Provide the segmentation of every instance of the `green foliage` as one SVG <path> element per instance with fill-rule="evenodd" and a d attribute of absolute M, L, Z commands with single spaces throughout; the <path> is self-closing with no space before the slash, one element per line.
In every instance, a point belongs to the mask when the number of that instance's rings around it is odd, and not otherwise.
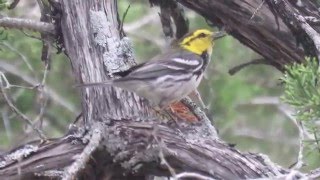
<path fill-rule="evenodd" d="M 0 41 L 7 40 L 8 38 L 8 33 L 4 30 L 6 29 L 0 28 Z"/>
<path fill-rule="evenodd" d="M 320 77 L 320 71 L 318 63 L 315 59 L 308 58 L 305 64 L 295 64 L 286 67 L 287 71 L 282 79 L 285 84 L 285 88 L 284 95 L 282 98 L 283 101 L 293 106 L 297 109 L 297 115 L 296 113 L 298 119 L 312 124 L 320 118 L 320 82 L 318 82 Z"/>
<path fill-rule="evenodd" d="M 0 0 L 0 10 L 3 10 L 7 8 L 8 7 L 8 3 L 7 0 Z"/>
<path fill-rule="evenodd" d="M 316 143 L 308 143 L 307 145 L 310 149 L 315 148 L 319 149 L 318 139 L 320 134 L 320 130 L 317 124 L 319 122 L 320 114 L 320 83 L 319 85 L 320 71 L 319 66 L 317 60 L 314 58 L 307 58 L 305 64 L 295 64 L 286 67 L 286 72 L 282 80 L 284 81 L 285 85 L 284 95 L 282 96 L 282 100 L 287 103 L 294 107 L 297 111 L 296 115 L 297 119 L 303 122 L 309 132 L 313 134 L 315 139 Z"/>

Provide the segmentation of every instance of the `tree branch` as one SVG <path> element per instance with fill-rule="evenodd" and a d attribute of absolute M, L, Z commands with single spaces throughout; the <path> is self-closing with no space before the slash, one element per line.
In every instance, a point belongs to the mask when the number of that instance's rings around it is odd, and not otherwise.
<path fill-rule="evenodd" d="M 150 0 L 150 4 L 152 5 L 156 5 L 160 6 L 160 14 L 159 14 L 161 22 L 164 35 L 168 38 L 171 39 L 179 39 L 185 35 L 189 30 L 189 24 L 188 20 L 185 15 L 184 10 L 181 5 L 174 1 L 158 0 Z M 176 32 L 174 33 L 174 30 L 173 30 L 171 18 L 173 19 L 176 28 Z M 174 38 L 174 34 L 175 34 L 175 38 Z"/>
<path fill-rule="evenodd" d="M 255 59 L 245 63 L 238 65 L 234 67 L 228 71 L 230 75 L 233 75 L 241 70 L 246 67 L 250 65 L 266 64 L 269 64 L 266 60 L 262 58 L 263 59 L 259 58 L 261 59 Z"/>
<path fill-rule="evenodd" d="M 306 56 L 312 56 L 320 58 L 320 37 L 318 33 L 314 28 L 309 25 L 304 17 L 301 13 L 286 0 L 282 0 L 278 1 L 271 0 L 266 2 L 268 4 L 270 8 L 274 9 L 276 14 L 277 15 L 282 18 L 283 22 L 289 27 L 291 31 L 295 36 L 297 40 L 297 42 L 302 44 L 305 52 Z"/>
<path fill-rule="evenodd" d="M 20 1 L 21 0 L 13 0 L 13 1 L 8 7 L 8 9 L 13 9 L 17 6 Z"/>
<path fill-rule="evenodd" d="M 102 139 L 102 133 L 100 129 L 101 126 L 95 127 L 92 132 L 92 136 L 88 138 L 89 143 L 86 146 L 83 150 L 80 155 L 77 156 L 77 160 L 69 167 L 65 170 L 65 172 L 64 176 L 62 180 L 71 180 L 76 179 L 76 176 L 78 172 L 86 167 L 86 164 L 89 160 L 90 156 L 92 156 L 93 152 L 98 148 Z"/>
<path fill-rule="evenodd" d="M 42 140 L 46 140 L 47 139 L 43 132 L 37 127 L 34 124 L 31 120 L 16 107 L 7 93 L 4 86 L 3 80 L 4 78 L 7 83 L 9 82 L 6 79 L 6 78 L 2 72 L 0 70 L 0 89 L 3 96 L 7 104 L 11 109 L 14 112 L 24 121 L 33 128 L 33 129 L 39 136 Z M 5 84 L 8 85 L 9 87 L 9 84 Z"/>
<path fill-rule="evenodd" d="M 54 25 L 49 23 L 35 21 L 33 20 L 16 18 L 6 17 L 1 17 L 0 20 L 0 26 L 2 27 L 16 29 L 27 29 L 32 31 L 36 31 L 42 33 L 48 34 L 51 35 L 55 35 L 56 33 Z"/>
<path fill-rule="evenodd" d="M 1 60 L 0 63 L 0 69 L 1 69 L 5 72 L 11 73 L 12 74 L 20 78 L 28 84 L 34 87 L 30 87 L 33 88 L 39 85 L 41 82 L 31 77 L 26 73 L 24 73 L 20 68 L 19 70 L 16 66 L 6 63 L 5 61 L 7 60 Z M 45 87 L 47 88 L 47 92 L 50 98 L 55 102 L 63 107 L 68 111 L 74 114 L 75 115 L 79 113 L 78 111 L 71 102 L 68 102 L 65 97 L 61 97 L 55 90 L 49 87 Z M 15 87 L 18 85 L 12 85 Z"/>
<path fill-rule="evenodd" d="M 282 71 L 283 71 L 286 64 L 290 64 L 297 61 L 299 63 L 303 61 L 305 55 L 303 49 L 296 45 L 296 41 L 295 37 L 290 30 L 282 20 L 275 18 L 267 4 L 268 0 L 261 4 L 262 1 L 255 1 L 247 0 L 241 1 L 235 0 L 231 0 L 226 3 L 224 1 L 214 0 L 204 0 L 200 1 L 192 0 L 178 0 L 178 2 L 203 16 L 205 18 L 212 24 L 219 26 L 224 25 L 228 34 L 234 37 L 242 43 L 261 55 L 271 65 Z M 254 14 L 253 18 L 250 17 Z"/>

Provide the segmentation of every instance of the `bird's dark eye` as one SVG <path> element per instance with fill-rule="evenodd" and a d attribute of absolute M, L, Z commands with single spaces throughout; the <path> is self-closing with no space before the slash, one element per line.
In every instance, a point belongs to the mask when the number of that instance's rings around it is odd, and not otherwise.
<path fill-rule="evenodd" d="M 200 38 L 202 38 L 206 37 L 206 34 L 205 33 L 201 33 L 197 36 Z"/>

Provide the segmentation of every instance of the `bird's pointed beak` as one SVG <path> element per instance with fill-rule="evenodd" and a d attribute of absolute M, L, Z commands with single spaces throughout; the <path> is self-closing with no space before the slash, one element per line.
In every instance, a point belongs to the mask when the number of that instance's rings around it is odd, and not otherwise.
<path fill-rule="evenodd" d="M 215 40 L 219 39 L 225 36 L 226 36 L 226 32 L 224 31 L 217 31 L 219 32 L 214 32 L 212 35 L 212 39 Z"/>

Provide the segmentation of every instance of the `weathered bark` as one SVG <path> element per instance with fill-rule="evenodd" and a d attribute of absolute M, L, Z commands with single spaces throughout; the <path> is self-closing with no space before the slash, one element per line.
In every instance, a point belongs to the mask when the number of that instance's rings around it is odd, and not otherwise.
<path fill-rule="evenodd" d="M 136 174 L 133 176 L 148 175 L 169 176 L 170 174 L 165 165 L 160 163 L 160 153 L 164 154 L 165 158 L 176 173 L 183 172 L 194 172 L 218 179 L 239 179 L 265 177 L 274 176 L 287 173 L 287 171 L 272 164 L 268 160 L 256 154 L 248 153 L 241 153 L 231 146 L 217 140 L 206 138 L 196 137 L 186 137 L 185 130 L 169 127 L 157 123 L 156 118 L 153 122 L 130 122 L 131 120 L 118 121 L 111 127 L 104 128 L 106 138 L 101 144 L 105 146 L 94 153 L 92 157 L 93 160 L 88 163 L 86 169 L 80 172 L 82 177 L 93 177 L 101 179 L 106 175 L 102 172 L 112 169 L 112 176 L 119 177 L 125 172 L 128 174 Z M 20 147 L 2 156 L 3 158 L 18 152 L 16 150 L 29 152 L 26 158 L 21 156 L 20 162 L 15 159 L 5 161 L 0 171 L 1 176 L 9 179 L 30 178 L 36 176 L 46 177 L 50 173 L 46 170 L 57 170 L 51 174 L 53 176 L 60 176 L 64 166 L 70 165 L 85 146 L 82 138 L 74 136 L 68 136 L 60 139 L 53 139 L 47 144 L 39 145 L 39 142 L 35 142 L 25 147 Z M 22 156 L 23 152 L 19 152 Z"/>
<path fill-rule="evenodd" d="M 42 173 L 47 170 L 56 170 L 57 172 L 74 161 L 73 156 L 80 153 L 83 150 L 84 146 L 80 138 L 72 137 L 64 137 L 57 139 L 50 139 L 48 143 L 43 144 L 39 141 L 31 142 L 26 145 L 21 146 L 14 149 L 0 156 L 0 170 L 1 178 L 6 179 L 30 179 L 37 176 L 37 172 L 40 177 Z"/>
<path fill-rule="evenodd" d="M 314 46 L 310 45 L 310 41 L 307 41 L 306 35 L 304 31 L 298 34 L 287 24 L 291 19 L 287 19 L 283 20 L 283 16 L 275 16 L 274 13 L 276 14 L 274 10 L 269 8 L 268 3 L 273 0 L 260 1 L 246 0 L 229 0 L 225 1 L 213 0 L 179 0 L 180 3 L 197 12 L 212 23 L 212 24 L 220 27 L 225 26 L 228 33 L 253 50 L 265 58 L 265 62 L 260 62 L 263 64 L 268 64 L 272 65 L 280 70 L 284 70 L 284 65 L 304 61 L 305 55 L 311 55 L 315 56 Z M 299 8 L 298 12 L 305 16 L 313 16 L 318 18 L 318 10 L 319 6 L 316 1 L 299 1 L 304 5 L 300 7 L 296 6 L 298 1 L 290 1 L 290 8 Z M 304 45 L 304 49 L 298 46 L 300 43 Z"/>
<path fill-rule="evenodd" d="M 306 56 L 311 56 L 316 57 L 320 59 L 320 45 L 319 35 L 320 29 L 318 25 L 311 23 L 318 22 L 320 17 L 318 7 L 319 9 L 319 5 L 315 2 L 308 2 L 310 1 L 303 2 L 282 0 L 278 1 L 270 0 L 266 2 L 272 10 L 273 9 L 275 15 L 280 17 L 283 21 L 290 29 L 293 34 L 294 34 L 297 41 L 299 43 L 303 46 Z M 305 18 L 313 19 L 316 21 L 309 21 Z"/>
<path fill-rule="evenodd" d="M 170 174 L 170 167 L 163 162 L 164 159 L 177 173 L 186 171 L 193 172 L 219 179 L 242 179 L 249 178 L 272 177 L 289 172 L 271 163 L 264 157 L 257 154 L 250 154 L 242 153 L 218 139 L 215 129 L 201 112 L 193 106 L 189 107 L 198 114 L 201 121 L 195 124 L 174 123 L 173 121 L 167 121 L 152 110 L 146 101 L 131 93 L 112 87 L 96 87 L 87 89 L 81 89 L 83 116 L 89 126 L 87 131 L 83 131 L 83 124 L 79 121 L 78 126 L 64 137 L 59 139 L 54 139 L 44 144 L 32 143 L 31 150 L 18 151 L 14 150 L 0 156 L 0 175 L 9 179 L 16 179 L 35 176 L 48 177 L 50 170 L 65 170 L 63 171 L 55 171 L 51 175 L 55 177 L 60 177 L 62 173 L 67 173 L 69 178 L 81 177 L 86 179 L 119 178 L 143 178 L 149 175 L 165 176 Z M 100 1 L 74 0 L 60 0 L 62 17 L 61 22 L 61 31 L 66 52 L 71 62 L 74 75 L 78 83 L 99 82 L 110 78 L 110 74 L 123 70 L 134 64 L 129 41 L 119 33 L 119 22 L 117 12 L 116 0 Z M 199 1 L 185 0 L 180 3 L 193 9 L 213 22 L 223 23 L 231 34 L 250 47 L 265 57 L 268 62 L 278 68 L 283 70 L 283 65 L 292 62 L 300 62 L 304 56 L 303 50 L 297 47 L 293 36 L 285 24 L 280 20 L 278 26 L 271 12 L 264 4 L 251 21 L 250 18 L 260 3 L 253 1 Z M 78 165 L 85 165 L 84 169 L 72 169 Z M 86 158 L 82 157 L 88 152 L 95 152 Z M 98 146 L 91 146 L 92 142 L 98 143 Z M 13 157 L 12 154 L 19 154 L 19 157 Z M 95 138 L 94 134 L 100 134 Z M 20 147 L 16 150 L 24 149 Z"/>

